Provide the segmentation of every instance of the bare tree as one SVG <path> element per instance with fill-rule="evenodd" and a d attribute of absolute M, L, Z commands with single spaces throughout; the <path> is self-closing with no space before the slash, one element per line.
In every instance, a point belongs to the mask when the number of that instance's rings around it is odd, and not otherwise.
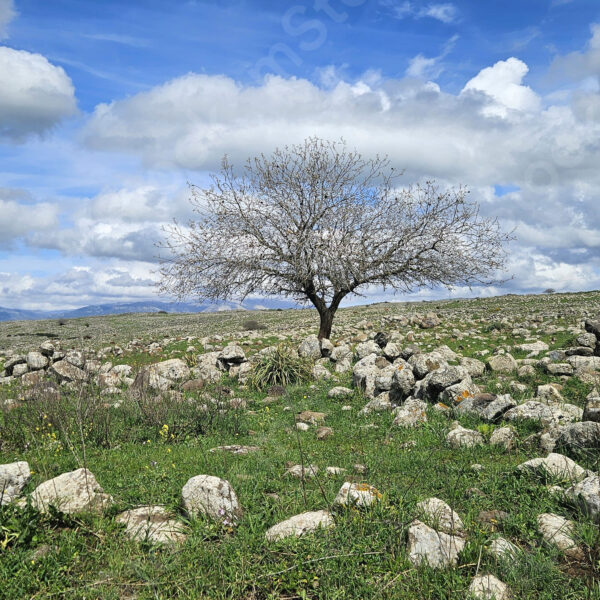
<path fill-rule="evenodd" d="M 397 174 L 387 157 L 363 158 L 357 151 L 349 150 L 344 141 L 334 142 L 312 137 L 301 143 L 250 159 L 238 174 L 225 156 L 221 171 L 207 190 L 192 186 L 191 202 L 200 219 L 182 227 L 176 223 L 166 228 L 167 238 L 160 246 L 169 252 L 162 260 L 160 290 L 183 298 L 191 295 L 210 300 L 234 298 L 243 299 L 252 293 L 290 297 L 301 302 L 311 301 L 320 315 L 319 338 L 330 338 L 334 316 L 343 298 L 373 285 L 408 292 L 419 288 L 493 282 L 495 273 L 504 265 L 506 255 L 502 245 L 511 237 L 500 230 L 497 220 L 481 217 L 477 203 L 467 201 L 466 188 L 442 190 L 433 181 L 399 191 L 394 184 Z"/>

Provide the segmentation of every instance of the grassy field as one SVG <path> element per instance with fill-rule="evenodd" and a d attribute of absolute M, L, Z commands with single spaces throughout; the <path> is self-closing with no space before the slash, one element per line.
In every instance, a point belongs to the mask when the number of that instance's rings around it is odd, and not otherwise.
<path fill-rule="evenodd" d="M 136 400 L 126 393 L 110 398 L 93 385 L 63 392 L 60 401 L 33 396 L 18 402 L 28 392 L 15 383 L 0 386 L 0 401 L 15 399 L 18 407 L 0 412 L 0 463 L 27 460 L 33 473 L 25 493 L 54 476 L 86 465 L 116 502 L 103 516 L 42 514 L 29 507 L 0 507 L 0 598 L 140 599 L 144 598 L 329 599 L 464 599 L 475 573 L 492 573 L 509 586 L 516 600 L 600 599 L 600 534 L 597 526 L 547 488 L 551 482 L 520 476 L 514 467 L 542 453 L 525 439 L 541 427 L 529 421 L 515 424 L 520 442 L 510 453 L 498 446 L 452 449 L 445 444 L 450 419 L 431 409 L 428 422 L 415 430 L 395 427 L 391 412 L 357 415 L 367 401 L 359 391 L 344 401 L 328 398 L 327 391 L 335 385 L 352 386 L 350 372 L 330 381 L 311 381 L 288 387 L 282 396 L 265 405 L 266 391 L 255 390 L 225 376 L 222 382 L 182 398 L 157 395 Z M 365 331 L 394 331 L 426 350 L 444 344 L 467 357 L 526 340 L 514 330 L 522 327 L 554 349 L 568 345 L 581 319 L 598 311 L 600 293 L 409 304 L 383 304 L 342 310 L 333 335 L 350 341 Z M 163 353 L 156 357 L 134 347 L 112 361 L 138 366 L 185 355 L 189 336 L 212 338 L 212 347 L 223 347 L 229 339 L 241 342 L 248 355 L 283 338 L 296 342 L 317 326 L 313 311 L 270 311 L 264 313 L 95 317 L 67 322 L 24 322 L 0 324 L 0 348 L 35 349 L 44 339 L 60 339 L 63 347 L 99 349 L 116 343 L 124 348 L 133 339 L 162 342 Z M 418 514 L 416 503 L 433 495 L 444 500 L 463 518 L 469 539 L 457 567 L 440 570 L 410 565 L 406 549 L 407 527 Z M 276 542 L 264 540 L 267 528 L 300 512 L 329 508 L 343 481 L 366 482 L 381 491 L 383 499 L 368 510 L 336 509 L 334 529 Z M 191 476 L 212 474 L 230 481 L 245 512 L 237 526 L 227 526 L 202 518 L 188 519 L 181 507 L 181 488 Z M 183 524 L 188 537 L 182 545 L 167 548 L 129 540 L 113 517 L 125 509 L 147 504 L 167 506 Z M 557 382 L 566 401 L 582 407 L 591 386 L 571 377 L 567 382 L 536 369 L 535 375 L 520 380 L 528 389 L 517 393 L 508 378 L 488 373 L 476 382 L 483 391 L 510 392 L 517 401 L 532 397 L 538 384 Z M 542 512 L 556 513 L 576 521 L 576 538 L 587 558 L 576 563 L 542 542 L 535 518 Z M 296 415 L 304 410 L 321 411 L 334 435 L 319 441 L 312 426 L 307 432 L 296 430 Z M 424 332 L 412 325 L 392 325 L 387 317 L 433 311 L 441 317 L 443 325 Z M 483 548 L 499 533 L 522 549 L 517 559 L 502 561 L 491 558 Z M 201 409 L 205 392 L 218 400 L 243 397 L 247 406 L 236 410 Z M 318 465 L 316 478 L 299 480 L 284 474 L 291 464 Z M 231 444 L 259 446 L 259 450 L 244 456 L 210 449 Z M 461 416 L 460 423 L 489 437 L 496 426 Z M 480 512 L 499 509 L 509 514 L 503 522 L 490 525 L 481 521 Z M 589 453 L 576 457 L 580 465 L 598 471 L 599 457 Z M 242 325 L 249 317 L 258 319 L 267 329 L 249 334 Z M 344 475 L 326 475 L 326 466 L 342 467 Z"/>

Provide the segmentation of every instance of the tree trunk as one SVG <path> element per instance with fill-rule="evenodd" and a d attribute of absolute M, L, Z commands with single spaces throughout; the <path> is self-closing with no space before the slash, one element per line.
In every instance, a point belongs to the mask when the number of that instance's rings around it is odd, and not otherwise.
<path fill-rule="evenodd" d="M 319 311 L 320 319 L 320 326 L 318 336 L 319 339 L 329 339 L 331 335 L 333 320 L 335 311 L 330 308 L 326 308 L 323 310 Z"/>

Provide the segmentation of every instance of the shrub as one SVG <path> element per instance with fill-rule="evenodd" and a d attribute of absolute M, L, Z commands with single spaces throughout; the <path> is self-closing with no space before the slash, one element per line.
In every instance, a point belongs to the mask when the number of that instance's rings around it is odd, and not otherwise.
<path fill-rule="evenodd" d="M 265 330 L 266 326 L 262 324 L 255 320 L 248 320 L 243 323 L 243 325 L 244 329 L 250 331 Z"/>
<path fill-rule="evenodd" d="M 310 378 L 311 374 L 311 368 L 310 364 L 306 359 L 300 358 L 294 350 L 289 346 L 280 343 L 271 353 L 260 356 L 254 366 L 250 379 L 250 385 L 255 388 L 262 390 L 270 386 L 278 385 L 285 386 L 304 381 Z"/>

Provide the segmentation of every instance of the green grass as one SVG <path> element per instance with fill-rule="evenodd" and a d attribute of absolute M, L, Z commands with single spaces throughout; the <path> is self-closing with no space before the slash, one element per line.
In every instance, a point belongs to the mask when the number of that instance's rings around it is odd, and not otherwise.
<path fill-rule="evenodd" d="M 204 410 L 202 394 L 187 394 L 187 399 L 152 396 L 110 407 L 115 398 L 102 396 L 94 387 L 63 394 L 62 401 L 53 404 L 35 398 L 10 411 L 0 411 L 0 463 L 27 459 L 33 472 L 27 493 L 44 480 L 86 465 L 115 502 L 105 515 L 66 517 L 55 512 L 44 516 L 29 507 L 0 507 L 0 598 L 139 599 L 333 599 L 464 600 L 474 574 L 490 572 L 506 583 L 518 600 L 600 600 L 600 532 L 573 507 L 549 492 L 544 481 L 516 475 L 515 466 L 541 453 L 522 442 L 540 426 L 528 422 L 515 424 L 520 441 L 510 454 L 492 445 L 452 451 L 444 442 L 449 423 L 445 416 L 429 410 L 429 423 L 415 430 L 394 428 L 391 413 L 357 416 L 366 401 L 358 392 L 343 402 L 326 397 L 333 385 L 351 386 L 350 374 L 331 382 L 303 383 L 289 387 L 285 395 L 267 406 L 262 401 L 266 394 L 226 378 L 221 382 L 247 401 L 247 410 Z M 135 349 L 109 361 L 139 366 L 177 356 L 184 357 L 190 343 L 201 353 L 202 345 L 184 337 L 218 335 L 243 346 L 248 354 L 280 342 L 282 336 L 295 341 L 315 324 L 309 310 L 260 313 L 267 330 L 244 340 L 236 337 L 248 315 L 192 316 L 112 317 L 106 320 L 113 340 L 124 346 L 131 337 L 164 343 L 162 355 L 151 356 Z M 397 327 L 402 336 L 413 330 L 421 347 L 445 344 L 464 355 L 525 342 L 508 328 L 488 327 L 494 315 L 552 313 L 561 302 L 559 295 L 535 300 L 528 297 L 434 303 L 447 322 L 441 327 L 422 332 L 410 326 Z M 407 525 L 417 516 L 416 503 L 432 495 L 445 500 L 463 518 L 469 541 L 457 568 L 443 570 L 412 567 L 406 549 Z M 344 480 L 371 483 L 384 497 L 372 510 L 336 510 L 334 530 L 268 544 L 263 536 L 269 527 L 300 512 L 328 508 Z M 191 476 L 208 473 L 231 481 L 245 513 L 235 530 L 201 518 L 187 519 L 179 501 L 182 487 Z M 120 512 L 142 504 L 165 504 L 186 526 L 188 538 L 180 547 L 164 548 L 130 541 L 113 518 Z M 541 542 L 535 517 L 542 512 L 555 512 L 577 522 L 577 539 L 589 557 L 577 566 Z M 533 396 L 538 385 L 562 381 L 539 370 L 521 381 L 529 387 L 521 396 L 509 387 L 513 379 L 488 373 L 476 382 L 485 390 L 510 393 L 519 401 Z M 375 328 L 390 329 L 381 320 L 399 311 L 396 305 L 381 304 L 374 307 L 352 308 L 341 313 L 340 324 L 350 327 L 364 319 L 373 321 Z M 304 410 L 322 411 L 334 435 L 318 442 L 314 426 L 305 432 L 295 430 L 295 415 Z M 524 551 L 517 560 L 497 562 L 481 550 L 498 533 L 511 540 Z M 565 329 L 581 318 L 576 313 L 557 322 L 566 330 L 553 334 L 535 333 L 554 349 L 566 345 L 573 335 Z M 582 406 L 590 387 L 571 377 L 561 389 L 566 401 Z M 481 510 L 504 510 L 510 515 L 497 533 L 487 530 L 477 518 Z M 318 477 L 302 482 L 284 475 L 288 464 L 318 464 Z M 229 443 L 259 446 L 260 451 L 243 456 L 208 450 Z M 460 417 L 461 425 L 490 434 L 497 425 L 487 425 L 473 417 Z M 18 385 L 0 386 L 0 400 L 22 396 Z M 581 456 L 577 461 L 586 468 L 597 468 L 597 457 Z M 344 467 L 345 475 L 326 476 L 326 466 Z M 582 307 L 597 296 L 583 295 L 569 304 Z M 213 386 L 205 390 L 223 403 L 229 398 Z M 77 324 L 68 323 L 62 329 L 75 337 Z M 101 329 L 101 322 L 88 317 L 89 329 Z M 365 464 L 368 473 L 359 476 L 352 467 Z M 477 332 L 457 339 L 452 330 Z M 107 340 L 94 338 L 94 347 L 105 347 Z M 18 333 L 21 326 L 12 325 L 3 332 Z M 142 328 L 157 324 L 144 338 Z M 470 468 L 475 462 L 484 466 L 480 472 Z M 424 313 L 432 308 L 426 304 L 418 307 Z"/>

